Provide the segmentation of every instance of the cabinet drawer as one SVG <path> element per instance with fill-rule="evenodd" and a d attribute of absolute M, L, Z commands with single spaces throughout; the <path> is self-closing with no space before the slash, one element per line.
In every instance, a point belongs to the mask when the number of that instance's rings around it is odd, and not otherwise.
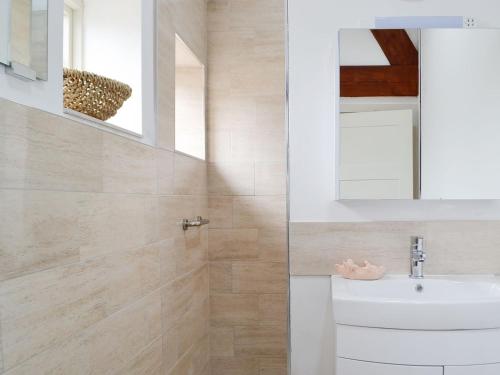
<path fill-rule="evenodd" d="M 366 362 L 337 358 L 337 375 L 359 375 L 363 374 L 376 375 L 443 375 L 443 367 L 410 366 L 394 365 Z"/>
<path fill-rule="evenodd" d="M 336 325 L 337 356 L 342 358 L 379 363 L 390 363 L 419 366 L 467 366 L 492 363 L 500 363 L 500 329 L 452 331 L 420 331 L 385 329 L 359 327 Z"/>
<path fill-rule="evenodd" d="M 500 364 L 491 364 L 489 365 L 463 366 L 445 366 L 445 375 L 500 375 Z"/>

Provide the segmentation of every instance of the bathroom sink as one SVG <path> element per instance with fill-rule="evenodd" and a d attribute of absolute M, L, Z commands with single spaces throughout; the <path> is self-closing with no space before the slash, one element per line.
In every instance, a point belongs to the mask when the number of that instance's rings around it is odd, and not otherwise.
<path fill-rule="evenodd" d="M 336 276 L 332 276 L 332 291 L 334 318 L 337 324 L 381 328 L 427 330 L 466 330 L 500 328 L 500 280 L 494 276 L 430 276 L 423 279 L 411 279 L 407 276 L 387 276 L 380 280 L 374 281 L 360 281 L 344 279 Z"/>

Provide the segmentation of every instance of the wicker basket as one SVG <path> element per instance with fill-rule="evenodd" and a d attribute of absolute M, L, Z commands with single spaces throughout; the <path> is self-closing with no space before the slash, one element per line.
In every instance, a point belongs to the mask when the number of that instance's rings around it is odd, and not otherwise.
<path fill-rule="evenodd" d="M 64 107 L 88 115 L 97 119 L 105 121 L 115 115 L 117 111 L 131 95 L 132 91 L 131 87 L 118 81 L 87 72 L 71 69 L 64 69 Z"/>

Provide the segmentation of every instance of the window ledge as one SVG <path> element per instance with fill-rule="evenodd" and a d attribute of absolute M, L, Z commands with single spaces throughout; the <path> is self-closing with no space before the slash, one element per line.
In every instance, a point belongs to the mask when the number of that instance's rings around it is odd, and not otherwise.
<path fill-rule="evenodd" d="M 71 109 L 64 108 L 63 113 L 63 117 L 79 122 L 83 124 L 88 125 L 101 130 L 108 132 L 131 139 L 145 144 L 152 145 L 143 135 L 120 127 L 112 124 L 92 117 Z"/>

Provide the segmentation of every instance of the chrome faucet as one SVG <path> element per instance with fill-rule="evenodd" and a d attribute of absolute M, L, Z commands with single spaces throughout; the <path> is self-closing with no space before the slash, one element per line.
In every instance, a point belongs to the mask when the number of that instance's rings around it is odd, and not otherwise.
<path fill-rule="evenodd" d="M 423 265 L 426 258 L 426 254 L 424 248 L 424 239 L 421 237 L 412 237 L 411 244 L 410 254 L 411 270 L 410 278 L 420 279 L 424 277 L 423 270 Z"/>

